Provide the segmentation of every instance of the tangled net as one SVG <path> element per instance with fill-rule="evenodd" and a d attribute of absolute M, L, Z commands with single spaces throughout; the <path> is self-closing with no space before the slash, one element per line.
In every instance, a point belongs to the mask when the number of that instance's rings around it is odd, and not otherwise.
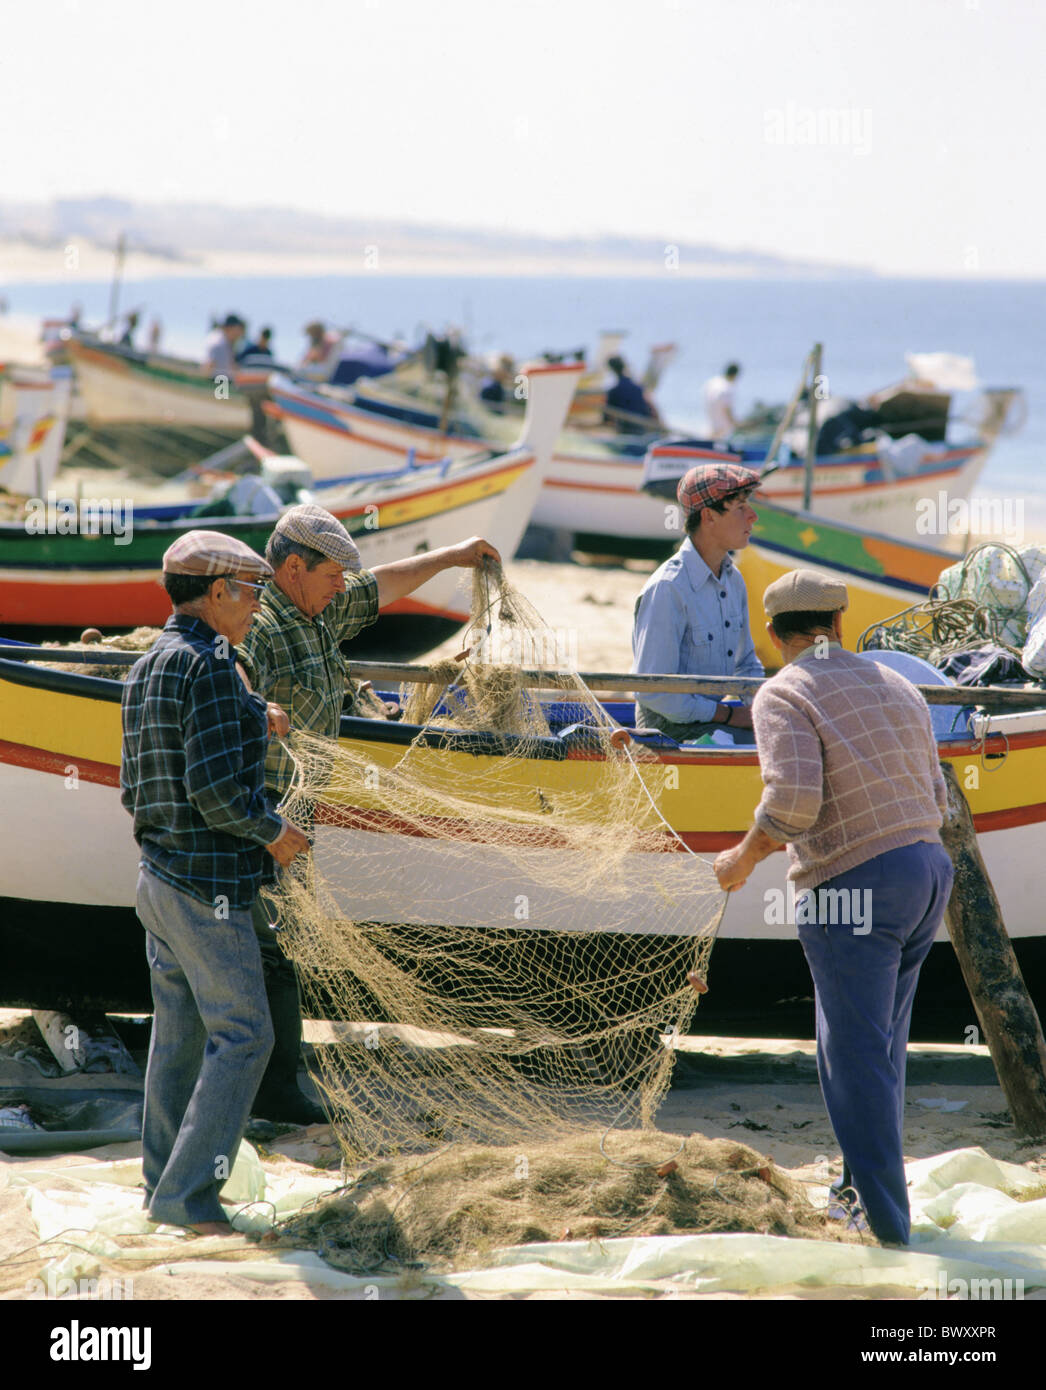
<path fill-rule="evenodd" d="M 666 1133 L 614 1133 L 601 1139 L 598 1134 L 514 1149 L 456 1146 L 435 1155 L 385 1160 L 364 1171 L 348 1189 L 284 1224 L 280 1241 L 290 1248 L 315 1247 L 329 1264 L 359 1274 L 420 1262 L 434 1268 L 463 1267 L 503 1246 L 571 1239 L 604 1239 L 634 1236 L 747 1232 L 861 1243 L 862 1237 L 813 1207 L 802 1184 L 776 1168 L 771 1160 L 737 1141 L 692 1135 L 684 1141 Z"/>
<path fill-rule="evenodd" d="M 408 709 L 428 720 L 409 743 L 396 725 L 375 724 L 373 737 L 339 742 L 293 735 L 297 775 L 282 812 L 314 832 L 314 852 L 306 871 L 283 875 L 276 900 L 285 951 L 296 961 L 309 1013 L 331 1022 L 319 1055 L 319 1082 L 347 1159 L 420 1151 L 449 1142 L 496 1144 L 538 1141 L 609 1126 L 649 1125 L 669 1080 L 673 1055 L 664 1038 L 685 1029 L 697 1001 L 687 973 L 703 975 L 725 900 L 707 863 L 686 849 L 659 812 L 674 784 L 673 771 L 637 745 L 619 747 L 618 727 L 570 668 L 563 642 L 497 571 L 478 576 L 467 658 L 446 665 L 408 699 Z M 560 698 L 544 704 L 522 673 L 530 664 L 553 673 Z"/>
<path fill-rule="evenodd" d="M 73 652 L 85 649 L 95 652 L 101 649 L 125 652 L 143 653 L 151 649 L 161 632 L 158 628 L 141 626 L 128 633 L 103 637 L 97 629 L 88 629 L 79 643 L 43 642 L 43 647 Z M 103 662 L 89 663 L 64 663 L 58 668 L 65 672 L 126 681 L 131 667 L 126 664 L 110 664 Z M 48 666 L 48 662 L 35 662 L 30 664 Z"/>

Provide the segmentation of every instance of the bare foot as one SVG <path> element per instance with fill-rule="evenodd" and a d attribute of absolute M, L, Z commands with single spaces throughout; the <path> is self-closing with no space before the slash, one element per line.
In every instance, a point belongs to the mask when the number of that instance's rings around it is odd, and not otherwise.
<path fill-rule="evenodd" d="M 223 1220 L 218 1221 L 197 1222 L 184 1228 L 191 1233 L 202 1236 L 221 1236 L 237 1234 L 229 1221 Z"/>

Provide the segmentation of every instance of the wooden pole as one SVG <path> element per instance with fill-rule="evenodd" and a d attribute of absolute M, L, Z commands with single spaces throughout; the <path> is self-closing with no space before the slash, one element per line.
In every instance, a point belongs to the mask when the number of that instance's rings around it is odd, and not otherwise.
<path fill-rule="evenodd" d="M 940 834 L 955 867 L 955 880 L 944 919 L 1018 1134 L 1036 1138 L 1046 1135 L 1046 1041 L 1004 925 L 999 904 L 979 851 L 971 812 L 951 764 L 941 763 L 948 789 L 949 812 Z"/>
<path fill-rule="evenodd" d="M 784 435 L 792 423 L 805 386 L 809 380 L 811 363 L 813 355 L 813 351 L 804 359 L 800 378 L 792 397 L 775 431 L 759 471 L 765 477 L 778 468 L 775 460 Z"/>
<path fill-rule="evenodd" d="M 817 398 L 818 380 L 821 374 L 822 352 L 822 344 L 816 342 L 811 354 L 807 449 L 806 454 L 804 476 L 803 510 L 810 511 L 812 501 L 813 477 L 816 454 L 817 430 Z"/>
<path fill-rule="evenodd" d="M 118 239 L 115 252 L 113 276 L 110 289 L 109 313 L 108 322 L 109 327 L 115 325 L 117 318 L 121 282 L 126 251 L 126 236 L 122 232 Z"/>
<path fill-rule="evenodd" d="M 523 687 L 541 690 L 574 690 L 579 680 L 592 689 L 629 693 L 636 690 L 651 693 L 692 693 L 714 697 L 753 697 L 765 679 L 750 677 L 699 677 L 612 672 L 572 672 L 523 669 L 517 673 Z M 1046 690 L 1003 687 L 968 687 L 949 685 L 915 685 L 928 704 L 972 706 L 989 705 L 1015 710 L 1046 710 Z M 444 670 L 428 665 L 386 662 L 347 661 L 347 673 L 356 680 L 430 684 L 447 679 Z M 0 660 L 78 664 L 96 659 L 107 664 L 133 664 L 143 653 L 114 649 L 95 658 L 75 650 L 30 646 L 0 645 Z"/>

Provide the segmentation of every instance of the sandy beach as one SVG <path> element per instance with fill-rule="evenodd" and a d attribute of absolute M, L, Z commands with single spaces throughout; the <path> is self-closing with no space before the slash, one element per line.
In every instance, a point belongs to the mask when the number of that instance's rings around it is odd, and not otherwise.
<path fill-rule="evenodd" d="M 868 1269 L 862 1279 L 792 1281 L 786 1271 L 752 1289 L 740 1273 L 735 1286 L 704 1292 L 675 1277 L 623 1279 L 618 1292 L 574 1287 L 566 1275 L 558 1288 L 554 1274 L 515 1289 L 483 1287 L 478 1278 L 456 1280 L 445 1267 L 413 1275 L 337 1281 L 297 1271 L 282 1278 L 264 1244 L 236 1237 L 189 1241 L 161 1233 L 122 1241 L 135 1251 L 134 1299 L 349 1300 L 379 1296 L 383 1299 L 597 1298 L 906 1299 L 914 1296 L 909 1272 L 875 1273 L 881 1252 L 872 1237 L 846 1236 L 864 1251 Z M 655 1119 L 665 1154 L 691 1136 L 737 1143 L 753 1149 L 806 1192 L 814 1206 L 823 1201 L 826 1183 L 839 1175 L 841 1160 L 821 1101 L 812 1041 L 709 1038 L 679 1040 L 673 1084 Z M 1020 1166 L 1029 1178 L 1029 1197 L 1046 1195 L 1046 1150 L 1015 1135 L 985 1047 L 932 1045 L 910 1047 L 904 1150 L 909 1163 L 952 1151 L 978 1149 L 995 1159 Z M 104 1183 L 134 1184 L 141 1144 L 126 1142 L 68 1154 L 0 1155 L 0 1301 L 38 1297 L 37 1284 L 62 1249 L 60 1241 L 5 1274 L 5 1263 L 36 1244 L 41 1231 L 26 1205 L 26 1190 L 50 1191 L 54 1200 L 106 1200 Z M 266 1174 L 277 1184 L 337 1183 L 342 1169 L 332 1129 L 323 1125 L 269 1135 L 257 1148 Z M 40 1088 L 42 1079 L 29 1062 L 12 1059 L 13 1040 L 31 1037 L 32 1025 L 24 1011 L 0 1010 L 0 1086 L 10 1098 L 21 1088 Z M 45 1083 L 52 1104 L 79 1094 L 137 1096 L 142 1083 L 123 1076 L 69 1076 Z M 306 1024 L 307 1039 L 322 1040 L 326 1024 Z M 278 1258 L 294 1259 L 294 1241 L 281 1242 Z M 1045 1298 L 1046 1289 L 1029 1286 L 1024 1298 Z M 101 1271 L 115 1277 L 117 1265 L 111 1260 Z"/>
<path fill-rule="evenodd" d="M 441 249 L 438 242 L 425 254 L 392 245 L 379 244 L 377 259 L 371 245 L 340 254 L 260 251 L 201 250 L 170 257 L 131 250 L 124 259 L 123 278 L 130 283 L 157 277 L 206 276 L 224 280 L 263 277 L 371 276 L 377 273 L 426 276 L 466 274 L 477 277 L 515 276 L 664 277 L 664 257 L 651 257 L 650 261 L 616 259 L 602 255 L 587 257 L 556 255 L 479 255 L 456 248 L 450 241 Z M 0 239 L 0 259 L 7 284 L 69 284 L 71 292 L 78 283 L 106 281 L 113 275 L 114 251 L 73 237 L 67 243 L 51 247 Z M 672 273 L 683 278 L 706 279 L 751 278 L 756 271 L 735 265 L 688 261 L 684 255 Z"/>

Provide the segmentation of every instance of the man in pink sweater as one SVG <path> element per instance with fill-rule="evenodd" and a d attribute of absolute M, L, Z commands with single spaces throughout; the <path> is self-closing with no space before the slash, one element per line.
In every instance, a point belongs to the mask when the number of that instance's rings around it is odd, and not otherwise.
<path fill-rule="evenodd" d="M 953 869 L 938 832 L 948 805 L 928 708 L 916 689 L 898 673 L 841 648 L 842 613 L 849 604 L 845 586 L 811 570 L 796 570 L 774 582 L 763 595 L 769 633 L 785 664 L 757 693 L 752 711 L 764 789 L 751 829 L 741 844 L 719 855 L 714 866 L 721 888 L 739 888 L 762 858 L 787 843 L 797 929 L 815 984 L 819 1074 L 826 1107 L 844 1158 L 844 1186 L 854 1183 L 873 1233 L 883 1242 L 908 1244 L 911 1225 L 902 1146 L 906 1046 L 919 970 L 932 944 L 950 895 Z"/>

